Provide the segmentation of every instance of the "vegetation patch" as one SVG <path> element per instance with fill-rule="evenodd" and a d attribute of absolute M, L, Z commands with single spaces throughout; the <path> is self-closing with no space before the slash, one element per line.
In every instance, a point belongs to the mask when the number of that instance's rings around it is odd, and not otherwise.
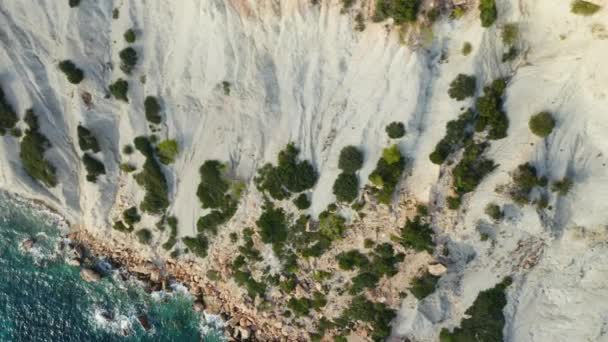
<path fill-rule="evenodd" d="M 231 190 L 230 182 L 224 178 L 225 165 L 216 160 L 208 160 L 203 164 L 199 170 L 201 181 L 197 190 L 197 195 L 203 208 L 208 209 L 213 209 L 210 213 L 200 218 L 196 226 L 200 232 L 208 231 L 215 234 L 218 226 L 226 222 L 236 213 L 238 201 L 238 194 Z"/>
<path fill-rule="evenodd" d="M 511 283 L 511 279 L 507 278 L 491 289 L 480 292 L 473 304 L 465 313 L 466 318 L 462 320 L 460 327 L 454 329 L 451 333 L 445 328 L 441 331 L 440 338 L 440 342 L 450 342 L 481 341 L 496 342 L 503 341 L 503 331 L 505 320 L 503 309 L 507 302 L 505 292 L 507 288 Z"/>
<path fill-rule="evenodd" d="M 311 203 L 309 199 L 307 194 L 303 193 L 302 193 L 293 200 L 294 205 L 299 209 L 302 210 L 308 209 L 311 205 Z"/>
<path fill-rule="evenodd" d="M 127 47 L 119 52 L 119 56 L 121 60 L 121 64 L 120 67 L 123 72 L 128 75 L 133 71 L 138 61 L 138 57 L 137 53 L 135 49 L 131 47 Z"/>
<path fill-rule="evenodd" d="M 159 143 L 156 148 L 157 155 L 160 162 L 167 165 L 173 163 L 175 160 L 175 158 L 179 152 L 179 148 L 176 140 L 172 139 L 168 139 Z"/>
<path fill-rule="evenodd" d="M 128 99 L 127 94 L 129 86 L 128 82 L 124 80 L 120 77 L 119 79 L 109 86 L 110 93 L 117 99 L 128 103 Z"/>
<path fill-rule="evenodd" d="M 502 30 L 501 35 L 502 40 L 505 45 L 512 45 L 516 43 L 517 43 L 519 36 L 519 28 L 517 24 L 515 23 L 508 23 L 504 25 Z"/>
<path fill-rule="evenodd" d="M 413 279 L 411 288 L 410 289 L 411 293 L 419 300 L 422 300 L 435 291 L 436 285 L 440 277 L 437 277 L 427 272 L 426 272 L 421 276 Z"/>
<path fill-rule="evenodd" d="M 548 136 L 553 130 L 555 126 L 555 121 L 552 115 L 548 112 L 540 112 L 530 118 L 529 123 L 529 127 L 532 132 L 539 137 L 543 138 Z"/>
<path fill-rule="evenodd" d="M 337 322 L 338 325 L 344 327 L 352 327 L 356 321 L 361 321 L 366 322 L 372 326 L 371 338 L 375 341 L 384 341 L 391 333 L 390 323 L 396 316 L 396 312 L 388 307 L 385 303 L 376 303 L 372 302 L 362 295 L 358 296 L 354 297 L 348 308 L 344 310 Z"/>
<path fill-rule="evenodd" d="M 426 251 L 432 253 L 434 248 L 433 243 L 433 231 L 429 223 L 425 222 L 418 214 L 413 220 L 407 219 L 406 223 L 401 230 L 401 235 L 398 240 L 404 247 L 413 249 L 418 252 Z"/>
<path fill-rule="evenodd" d="M 341 202 L 350 203 L 356 199 L 358 195 L 359 181 L 358 176 L 354 174 L 350 173 L 346 173 L 342 172 L 337 178 L 333 186 L 333 193 L 336 197 L 337 200 Z"/>
<path fill-rule="evenodd" d="M 457 120 L 449 121 L 446 126 L 446 135 L 439 142 L 436 146 L 434 151 L 429 156 L 431 162 L 439 165 L 443 163 L 451 153 L 455 152 L 462 147 L 465 141 L 469 140 L 472 136 L 472 126 L 474 122 L 475 116 L 474 112 L 472 110 L 468 110 L 460 115 Z"/>
<path fill-rule="evenodd" d="M 172 249 L 174 245 L 175 245 L 177 241 L 178 225 L 178 221 L 177 217 L 173 216 L 171 216 L 167 218 L 167 222 L 170 228 L 170 235 L 168 240 L 162 245 L 163 249 L 168 250 Z"/>
<path fill-rule="evenodd" d="M 25 131 L 25 135 L 21 142 L 20 157 L 24 168 L 27 174 L 33 178 L 39 181 L 48 187 L 53 187 L 57 185 L 56 173 L 56 169 L 49 161 L 45 159 L 44 154 L 47 149 L 51 147 L 50 141 L 44 135 L 39 132 L 38 118 L 32 109 L 27 109 L 24 120 L 30 128 Z"/>
<path fill-rule="evenodd" d="M 65 74 L 69 82 L 73 84 L 79 84 L 84 78 L 84 72 L 79 68 L 70 60 L 65 60 L 60 62 L 58 66 L 61 71 Z"/>
<path fill-rule="evenodd" d="M 486 143 L 482 143 L 476 144 L 471 141 L 467 145 L 463 154 L 463 157 L 453 170 L 453 183 L 455 192 L 460 196 L 469 192 L 474 191 L 484 178 L 488 174 L 494 170 L 496 166 L 493 161 L 484 157 L 484 152 L 489 145 Z"/>
<path fill-rule="evenodd" d="M 543 177 L 538 177 L 536 168 L 528 163 L 526 163 L 519 166 L 512 176 L 513 180 L 513 184 L 508 193 L 515 202 L 521 205 L 528 204 L 530 200 L 530 194 L 534 188 L 538 186 L 543 187 L 547 185 L 547 179 Z"/>
<path fill-rule="evenodd" d="M 136 40 L 136 35 L 135 31 L 131 28 L 126 31 L 123 36 L 126 42 L 129 43 L 134 43 Z"/>
<path fill-rule="evenodd" d="M 402 138 L 405 134 L 406 132 L 404 124 L 401 122 L 391 122 L 390 124 L 386 126 L 385 130 L 390 139 L 397 139 Z"/>
<path fill-rule="evenodd" d="M 475 95 L 476 85 L 476 77 L 471 75 L 459 74 L 450 84 L 448 92 L 449 96 L 454 99 L 461 101 L 467 98 Z"/>
<path fill-rule="evenodd" d="M 4 91 L 0 87 L 0 134 L 4 135 L 7 130 L 13 129 L 18 121 L 18 118 L 11 104 L 7 100 L 5 96 Z"/>
<path fill-rule="evenodd" d="M 184 244 L 189 250 L 191 252 L 197 256 L 203 258 L 207 257 L 207 253 L 209 246 L 209 242 L 206 236 L 202 234 L 199 234 L 195 237 L 185 237 L 181 239 Z"/>
<path fill-rule="evenodd" d="M 348 173 L 354 173 L 361 169 L 364 161 L 364 157 L 362 151 L 358 148 L 354 146 L 350 145 L 343 148 L 340 153 L 338 166 L 343 172 Z"/>
<path fill-rule="evenodd" d="M 88 153 L 85 153 L 82 158 L 83 163 L 84 163 L 87 174 L 86 179 L 90 182 L 96 182 L 98 176 L 102 175 L 106 173 L 104 164 L 100 161 Z"/>
<path fill-rule="evenodd" d="M 572 188 L 573 186 L 573 182 L 569 178 L 565 177 L 561 180 L 557 181 L 552 184 L 552 191 L 557 192 L 559 195 L 564 196 L 568 194 Z"/>
<path fill-rule="evenodd" d="M 312 188 L 315 184 L 318 178 L 317 172 L 309 161 L 298 161 L 298 157 L 299 151 L 292 142 L 278 154 L 278 165 L 276 166 L 269 164 L 264 165 L 258 172 L 257 176 L 254 180 L 259 191 L 268 193 L 273 198 L 277 200 L 282 200 L 290 197 L 292 193 L 298 193 Z"/>
<path fill-rule="evenodd" d="M 99 146 L 98 142 L 96 138 L 91 131 L 82 125 L 78 125 L 77 130 L 79 146 L 82 151 L 91 151 L 94 153 L 100 152 L 101 150 Z"/>
<path fill-rule="evenodd" d="M 144 105 L 146 118 L 149 122 L 155 124 L 159 124 L 162 122 L 162 118 L 160 114 L 161 107 L 157 98 L 153 96 L 147 96 L 144 101 Z"/>
<path fill-rule="evenodd" d="M 145 244 L 149 244 L 152 240 L 152 232 L 149 230 L 144 228 L 137 231 L 135 234 L 138 239 L 140 243 Z"/>
<path fill-rule="evenodd" d="M 378 161 L 376 168 L 369 176 L 369 179 L 372 183 L 374 187 L 373 192 L 381 203 L 390 204 L 394 191 L 398 184 L 406 164 L 405 158 L 401 153 L 397 145 L 392 146 L 384 149 L 382 157 Z"/>
<path fill-rule="evenodd" d="M 486 206 L 485 210 L 485 214 L 487 215 L 495 221 L 497 222 L 501 220 L 503 218 L 504 214 L 501 208 L 501 207 L 494 203 L 490 203 Z"/>
<path fill-rule="evenodd" d="M 464 56 L 468 56 L 472 51 L 473 48 L 470 42 L 465 42 L 463 45 L 462 49 L 461 51 Z"/>
<path fill-rule="evenodd" d="M 141 217 L 138 212 L 137 207 L 134 206 L 127 209 L 123 212 L 123 220 L 127 225 L 132 226 L 137 223 L 141 221 Z"/>
<path fill-rule="evenodd" d="M 160 165 L 155 158 L 154 154 L 154 150 L 148 138 L 141 136 L 134 139 L 134 145 L 146 158 L 143 166 L 143 170 L 134 177 L 137 183 L 145 189 L 146 193 L 143 201 L 141 205 L 141 210 L 155 214 L 162 214 L 169 205 L 168 194 L 168 185 L 165 177 Z"/>
<path fill-rule="evenodd" d="M 339 253 L 336 257 L 340 269 L 350 271 L 348 270 L 353 270 L 357 268 L 361 268 L 365 267 L 369 265 L 369 259 L 363 254 L 357 250 L 349 250 L 351 251 Z"/>
<path fill-rule="evenodd" d="M 497 79 L 484 88 L 484 95 L 478 98 L 476 102 L 476 107 L 479 114 L 476 124 L 476 131 L 480 132 L 489 126 L 488 139 L 498 140 L 506 137 L 509 124 L 508 119 L 502 108 L 503 104 L 502 98 L 506 89 L 506 81 L 503 79 Z"/>
<path fill-rule="evenodd" d="M 377 0 L 373 20 L 376 22 L 380 22 L 392 17 L 397 25 L 399 25 L 404 23 L 416 21 L 420 3 L 420 0 Z"/>
<path fill-rule="evenodd" d="M 590 16 L 598 12 L 601 8 L 601 6 L 597 5 L 588 1 L 580 0 L 574 0 L 571 4 L 571 12 L 578 15 L 589 16 Z"/>
<path fill-rule="evenodd" d="M 482 23 L 482 27 L 490 27 L 496 20 L 498 15 L 495 0 L 480 0 L 479 6 L 481 23 Z"/>

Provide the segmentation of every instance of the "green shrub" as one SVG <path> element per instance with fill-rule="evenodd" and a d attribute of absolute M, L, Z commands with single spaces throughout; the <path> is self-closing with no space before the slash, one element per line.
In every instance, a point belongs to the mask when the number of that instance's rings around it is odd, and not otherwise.
<path fill-rule="evenodd" d="M 122 221 L 116 221 L 113 226 L 113 230 L 114 229 L 118 231 L 126 233 L 130 233 L 133 229 L 133 227 L 125 225 Z"/>
<path fill-rule="evenodd" d="M 114 8 L 112 14 L 113 19 L 115 19 L 115 20 L 119 18 L 120 13 L 118 8 Z M 78 1 L 80 0 L 76 0 Z"/>
<path fill-rule="evenodd" d="M 170 164 L 174 162 L 177 155 L 179 151 L 179 148 L 176 140 L 172 139 L 168 139 L 159 143 L 156 150 L 159 161 L 164 164 Z"/>
<path fill-rule="evenodd" d="M 136 35 L 135 31 L 131 28 L 125 32 L 123 36 L 126 42 L 129 43 L 134 43 L 136 40 Z"/>
<path fill-rule="evenodd" d="M 338 324 L 342 326 L 346 326 L 356 321 L 361 321 L 369 323 L 373 328 L 371 335 L 372 341 L 384 341 L 390 334 L 391 330 L 390 323 L 396 316 L 395 311 L 391 309 L 384 303 L 375 303 L 366 299 L 364 295 L 360 295 L 353 298 L 352 302 L 348 308 L 344 310 L 341 316 L 337 321 Z"/>
<path fill-rule="evenodd" d="M 69 0 L 69 2 L 68 2 L 70 7 L 72 8 L 76 7 L 80 4 L 80 0 Z"/>
<path fill-rule="evenodd" d="M 515 59 L 518 55 L 519 52 L 516 47 L 512 46 L 506 51 L 508 52 L 503 53 L 502 60 L 503 63 L 509 62 L 515 60 Z"/>
<path fill-rule="evenodd" d="M 601 9 L 601 6 L 595 4 L 588 1 L 580 0 L 574 0 L 571 4 L 571 12 L 578 15 L 589 16 L 593 15 Z"/>
<path fill-rule="evenodd" d="M 433 250 L 433 231 L 430 224 L 423 222 L 420 216 L 416 215 L 413 220 L 407 219 L 407 220 L 404 226 L 401 230 L 401 235 L 399 241 L 404 247 L 413 249 L 418 252 L 426 251 L 432 254 Z"/>
<path fill-rule="evenodd" d="M 354 255 L 346 256 L 345 262 L 347 262 L 346 266 L 352 266 L 347 264 L 354 261 L 359 263 L 360 271 L 352 280 L 352 285 L 349 291 L 350 294 L 355 295 L 367 288 L 375 288 L 380 279 L 384 276 L 391 277 L 398 273 L 396 264 L 404 260 L 405 255 L 401 253 L 395 254 L 393 246 L 389 243 L 384 243 L 375 247 L 373 252 L 370 254 L 371 258 L 371 262 L 367 262 L 359 256 Z"/>
<path fill-rule="evenodd" d="M 199 234 L 195 237 L 186 237 L 182 238 L 183 243 L 186 245 L 191 252 L 199 257 L 204 258 L 207 256 L 208 246 L 209 248 L 209 241 L 203 234 Z"/>
<path fill-rule="evenodd" d="M 465 140 L 468 140 L 472 135 L 470 127 L 474 121 L 475 115 L 473 111 L 469 110 L 459 116 L 457 120 L 452 120 L 447 123 L 446 128 L 446 135 L 436 146 L 434 151 L 429 155 L 429 159 L 435 164 L 441 165 L 450 154 L 456 151 L 461 147 Z"/>
<path fill-rule="evenodd" d="M 134 177 L 137 183 L 145 189 L 146 193 L 143 201 L 141 205 L 141 210 L 155 214 L 162 214 L 169 205 L 168 194 L 168 185 L 163 172 L 159 164 L 154 157 L 154 150 L 147 138 L 143 137 L 137 137 L 134 141 L 135 147 L 147 158 L 143 166 L 143 170 Z"/>
<path fill-rule="evenodd" d="M 0 86 L 0 133 L 10 129 L 14 128 L 19 119 L 18 118 L 13 108 L 6 98 L 4 92 Z"/>
<path fill-rule="evenodd" d="M 505 320 L 503 310 L 507 302 L 505 292 L 507 288 L 511 283 L 511 279 L 507 278 L 491 289 L 480 292 L 472 306 L 467 309 L 465 313 L 466 318 L 462 320 L 460 327 L 454 329 L 451 333 L 446 329 L 441 330 L 440 339 L 441 342 L 466 342 L 473 341 L 496 342 L 503 341 L 503 331 Z"/>
<path fill-rule="evenodd" d="M 364 31 L 366 27 L 364 15 L 360 12 L 355 16 L 355 22 L 356 22 L 355 26 L 355 30 L 359 31 L 360 32 Z"/>
<path fill-rule="evenodd" d="M 485 210 L 485 214 L 487 215 L 495 221 L 500 221 L 503 217 L 503 213 L 501 207 L 494 203 L 490 203 L 486 206 Z"/>
<path fill-rule="evenodd" d="M 138 230 L 135 234 L 138 239 L 140 243 L 144 244 L 148 244 L 151 242 L 152 238 L 152 234 L 150 230 L 146 229 L 140 229 L 142 230 Z"/>
<path fill-rule="evenodd" d="M 349 203 L 353 201 L 357 198 L 358 194 L 359 182 L 357 175 L 343 172 L 337 178 L 333 186 L 333 193 L 338 201 L 343 202 Z"/>
<path fill-rule="evenodd" d="M 346 220 L 341 216 L 335 213 L 326 211 L 319 215 L 319 231 L 321 235 L 332 241 L 341 239 L 346 229 L 346 225 L 345 224 Z"/>
<path fill-rule="evenodd" d="M 359 268 L 365 267 L 369 265 L 369 259 L 363 254 L 357 250 L 349 250 L 351 251 L 339 253 L 336 257 L 340 269 L 345 270 L 353 270 Z"/>
<path fill-rule="evenodd" d="M 420 0 L 377 0 L 373 20 L 377 22 L 383 21 L 389 18 L 389 17 L 394 19 L 395 23 L 399 25 L 408 22 L 415 22 L 419 10 Z"/>
<path fill-rule="evenodd" d="M 472 75 L 459 74 L 450 84 L 448 92 L 449 96 L 454 99 L 461 101 L 467 98 L 475 95 L 476 85 L 476 77 Z"/>
<path fill-rule="evenodd" d="M 97 140 L 90 130 L 79 124 L 77 128 L 78 140 L 79 146 L 82 151 L 86 151 L 90 150 L 94 153 L 100 152 L 100 148 Z"/>
<path fill-rule="evenodd" d="M 84 75 L 83 71 L 76 66 L 71 60 L 65 60 L 59 63 L 59 68 L 66 76 L 69 82 L 73 84 L 78 84 L 84 79 Z"/>
<path fill-rule="evenodd" d="M 10 134 L 14 137 L 18 138 L 22 137 L 23 133 L 21 129 L 19 127 L 15 127 L 10 130 Z"/>
<path fill-rule="evenodd" d="M 318 291 L 314 291 L 316 292 L 313 292 L 312 307 L 314 310 L 319 311 L 327 304 L 327 300 L 324 294 Z"/>
<path fill-rule="evenodd" d="M 471 43 L 467 42 L 466 41 L 463 45 L 462 49 L 461 51 L 464 56 L 468 56 L 472 51 L 472 47 Z"/>
<path fill-rule="evenodd" d="M 482 23 L 482 27 L 490 27 L 496 20 L 498 15 L 497 10 L 495 3 L 495 0 L 480 0 L 479 6 L 481 23 Z"/>
<path fill-rule="evenodd" d="M 280 208 L 276 208 L 269 203 L 264 206 L 264 211 L 256 222 L 256 224 L 260 230 L 260 235 L 263 243 L 280 244 L 284 243 L 287 237 L 287 218 L 285 212 Z"/>
<path fill-rule="evenodd" d="M 373 272 L 361 272 L 351 279 L 352 283 L 351 287 L 348 292 L 352 295 L 356 295 L 367 288 L 373 288 L 377 287 L 377 285 L 380 279 L 379 275 Z"/>
<path fill-rule="evenodd" d="M 131 226 L 141 221 L 141 217 L 138 212 L 137 207 L 134 206 L 127 209 L 123 212 L 123 218 L 124 222 L 130 226 Z"/>
<path fill-rule="evenodd" d="M 131 47 L 128 47 L 120 51 L 119 55 L 121 62 L 120 68 L 124 73 L 130 75 L 138 61 L 138 57 L 137 53 L 135 49 Z"/>
<path fill-rule="evenodd" d="M 136 166 L 133 165 L 129 163 L 121 163 L 119 167 L 121 171 L 122 171 L 126 173 L 130 173 L 136 170 L 137 169 Z"/>
<path fill-rule="evenodd" d="M 198 220 L 197 224 L 197 228 L 199 232 L 209 232 L 213 234 L 217 234 L 217 228 L 221 225 L 229 221 L 237 210 L 237 203 L 229 198 L 227 198 L 223 208 L 213 210 L 208 214 L 203 216 Z"/>
<path fill-rule="evenodd" d="M 550 113 L 546 112 L 540 112 L 530 118 L 529 123 L 529 127 L 532 132 L 536 135 L 542 138 L 546 137 L 551 133 L 555 126 L 555 121 L 553 117 Z"/>
<path fill-rule="evenodd" d="M 123 151 L 124 154 L 129 155 L 133 153 L 134 151 L 133 146 L 129 144 L 128 144 L 124 146 L 122 151 Z"/>
<path fill-rule="evenodd" d="M 230 187 L 229 183 L 224 179 L 223 174 L 225 167 L 220 161 L 214 160 L 209 160 L 204 162 L 199 171 L 201 178 L 201 183 L 200 183 L 196 194 L 201 202 L 203 208 L 221 208 L 225 205 L 226 199 L 225 193 L 226 194 Z"/>
<path fill-rule="evenodd" d="M 160 105 L 156 97 L 152 96 L 147 96 L 144 101 L 144 105 L 146 118 L 149 122 L 155 124 L 159 124 L 162 122 L 162 118 L 159 113 L 161 109 Z"/>
<path fill-rule="evenodd" d="M 392 139 L 397 139 L 403 137 L 406 133 L 404 124 L 401 122 L 391 122 L 390 124 L 386 126 L 385 130 L 388 136 Z"/>
<path fill-rule="evenodd" d="M 308 314 L 312 306 L 312 302 L 309 298 L 303 297 L 298 299 L 293 297 L 288 301 L 287 305 L 290 310 L 293 311 L 296 316 L 303 316 Z"/>
<path fill-rule="evenodd" d="M 364 159 L 362 151 L 358 148 L 354 146 L 350 145 L 343 148 L 340 153 L 338 167 L 346 173 L 354 173 L 358 171 L 363 165 Z"/>
<path fill-rule="evenodd" d="M 298 209 L 303 210 L 308 209 L 311 205 L 311 203 L 308 197 L 305 193 L 303 193 L 301 194 L 293 200 L 293 202 Z"/>
<path fill-rule="evenodd" d="M 502 98 L 506 89 L 506 81 L 503 79 L 498 79 L 493 81 L 490 85 L 484 87 L 484 95 L 478 98 L 476 102 L 476 107 L 479 113 L 479 117 L 476 123 L 476 130 L 480 132 L 484 130 L 487 126 L 491 126 L 487 137 L 490 139 L 497 140 L 506 137 L 509 124 L 508 118 L 502 109 L 503 103 Z"/>
<path fill-rule="evenodd" d="M 529 196 L 534 187 L 539 186 L 546 186 L 546 179 L 538 177 L 536 168 L 528 163 L 519 165 L 517 169 L 513 174 L 513 181 L 514 183 L 509 192 L 510 195 L 515 202 L 521 205 L 529 203 Z"/>
<path fill-rule="evenodd" d="M 32 109 L 27 109 L 24 120 L 29 126 L 25 133 L 24 137 L 21 141 L 20 157 L 24 168 L 27 174 L 36 180 L 41 182 L 48 187 L 53 187 L 57 185 L 56 172 L 55 167 L 44 158 L 44 153 L 51 145 L 48 139 L 38 131 L 39 127 L 37 118 Z"/>
<path fill-rule="evenodd" d="M 390 204 L 394 191 L 398 184 L 406 164 L 405 158 L 402 155 L 397 145 L 393 145 L 392 147 L 384 149 L 382 158 L 380 158 L 374 171 L 369 175 L 369 179 L 375 187 L 373 192 L 381 203 Z"/>
<path fill-rule="evenodd" d="M 493 161 L 488 159 L 483 156 L 484 152 L 488 145 L 485 143 L 476 144 L 471 141 L 466 147 L 461 160 L 453 170 L 453 183 L 455 192 L 460 195 L 473 191 L 479 185 L 486 175 L 493 171 L 496 166 Z"/>
<path fill-rule="evenodd" d="M 562 180 L 554 182 L 552 185 L 552 191 L 556 192 L 560 195 L 564 196 L 568 194 L 572 188 L 573 186 L 573 181 L 566 177 L 562 179 Z"/>
<path fill-rule="evenodd" d="M 364 248 L 365 248 L 369 249 L 374 247 L 375 243 L 372 239 L 366 238 L 364 241 Z"/>
<path fill-rule="evenodd" d="M 98 176 L 102 175 L 106 173 L 104 164 L 100 161 L 95 158 L 88 153 L 85 153 L 82 158 L 83 163 L 84 163 L 87 174 L 86 179 L 90 182 L 96 182 Z"/>
<path fill-rule="evenodd" d="M 178 226 L 178 221 L 177 217 L 173 216 L 170 216 L 167 220 L 167 222 L 170 228 L 170 235 L 168 240 L 162 245 L 163 249 L 168 250 L 172 249 L 175 244 L 177 241 Z"/>
<path fill-rule="evenodd" d="M 453 210 L 457 210 L 460 206 L 462 202 L 462 200 L 460 196 L 450 196 L 446 198 L 446 200 L 448 209 Z"/>
<path fill-rule="evenodd" d="M 518 39 L 519 35 L 519 29 L 517 24 L 515 23 L 506 23 L 503 28 L 501 35 L 503 43 L 506 45 L 512 45 L 516 43 Z"/>
<path fill-rule="evenodd" d="M 110 93 L 117 99 L 128 103 L 128 99 L 127 94 L 129 86 L 128 82 L 124 80 L 120 77 L 119 79 L 109 86 Z"/>
<path fill-rule="evenodd" d="M 419 300 L 423 299 L 435 291 L 436 285 L 440 277 L 437 277 L 427 272 L 421 276 L 413 279 L 411 288 L 410 289 L 411 293 Z"/>
<path fill-rule="evenodd" d="M 310 162 L 306 161 L 297 161 L 299 151 L 292 142 L 278 154 L 278 164 L 276 167 L 269 164 L 264 165 L 258 172 L 258 176 L 254 180 L 258 189 L 263 192 L 267 192 L 274 199 L 281 200 L 289 198 L 291 193 L 298 193 L 312 188 L 315 184 L 318 178 L 318 174 Z"/>
<path fill-rule="evenodd" d="M 352 6 L 355 2 L 357 0 L 341 0 L 343 5 L 343 9 L 347 9 L 351 7 L 352 7 Z"/>

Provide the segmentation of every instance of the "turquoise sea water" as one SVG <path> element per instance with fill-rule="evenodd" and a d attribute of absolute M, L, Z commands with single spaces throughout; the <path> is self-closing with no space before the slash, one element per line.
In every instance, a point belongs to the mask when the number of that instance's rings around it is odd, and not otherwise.
<path fill-rule="evenodd" d="M 106 277 L 96 283 L 87 283 L 81 280 L 78 267 L 66 264 L 63 254 L 59 249 L 62 232 L 58 221 L 53 220 L 53 216 L 33 209 L 26 203 L 0 193 L 0 341 L 201 341 L 210 342 L 222 340 L 216 329 L 207 324 L 201 324 L 201 315 L 192 309 L 192 299 L 186 294 L 148 294 L 136 285 Z M 32 237 L 37 238 L 33 250 L 26 252 L 20 247 L 23 240 Z M 137 318 L 144 313 L 153 329 L 145 331 Z"/>

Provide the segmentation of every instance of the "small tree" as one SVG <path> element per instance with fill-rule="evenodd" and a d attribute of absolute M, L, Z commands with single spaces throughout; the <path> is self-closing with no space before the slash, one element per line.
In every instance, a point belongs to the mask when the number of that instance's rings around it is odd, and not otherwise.
<path fill-rule="evenodd" d="M 356 199 L 358 195 L 358 191 L 359 183 L 358 177 L 354 174 L 348 173 L 341 173 L 337 178 L 334 184 L 333 188 L 333 192 L 336 197 L 338 201 L 349 203 Z"/>
<path fill-rule="evenodd" d="M 145 100 L 144 99 L 144 104 L 146 119 L 150 122 L 154 124 L 161 124 L 162 118 L 159 113 L 161 108 L 159 103 L 156 97 L 152 96 L 147 96 Z"/>
<path fill-rule="evenodd" d="M 120 65 L 121 70 L 127 74 L 131 74 L 132 71 L 137 63 L 138 59 L 138 56 L 136 50 L 131 47 L 128 47 L 120 51 L 119 56 L 121 60 L 121 67 Z"/>
<path fill-rule="evenodd" d="M 462 54 L 465 56 L 469 55 L 472 51 L 472 47 L 471 43 L 467 42 L 466 41 L 463 45 L 462 50 Z"/>
<path fill-rule="evenodd" d="M 562 179 L 562 180 L 554 182 L 552 185 L 552 191 L 556 192 L 560 195 L 564 196 L 568 194 L 572 188 L 573 186 L 573 181 L 566 177 Z"/>
<path fill-rule="evenodd" d="M 173 163 L 179 151 L 179 147 L 175 139 L 168 139 L 159 143 L 157 147 L 157 155 L 160 162 L 167 165 Z"/>
<path fill-rule="evenodd" d="M 130 43 L 134 43 L 136 40 L 136 35 L 135 31 L 131 28 L 126 31 L 123 36 L 126 42 Z"/>
<path fill-rule="evenodd" d="M 354 173 L 362 167 L 364 159 L 361 150 L 356 147 L 351 145 L 343 148 L 340 154 L 339 159 L 339 163 L 338 165 L 341 170 L 347 173 Z"/>
<path fill-rule="evenodd" d="M 96 138 L 89 129 L 81 125 L 78 125 L 77 130 L 79 146 L 82 151 L 92 150 L 93 153 L 96 153 L 100 151 L 100 147 Z"/>
<path fill-rule="evenodd" d="M 555 121 L 553 117 L 550 113 L 546 112 L 540 112 L 530 118 L 529 123 L 529 127 L 532 132 L 536 135 L 543 138 L 549 135 L 552 131 L 555 126 Z"/>
<path fill-rule="evenodd" d="M 152 234 L 150 230 L 146 229 L 142 229 L 140 230 L 139 230 L 135 233 L 140 243 L 144 244 L 148 244 L 151 242 L 152 238 Z"/>
<path fill-rule="evenodd" d="M 71 60 L 65 60 L 59 63 L 59 68 L 66 76 L 69 82 L 73 84 L 77 84 L 81 82 L 84 78 L 84 74 L 82 70 L 77 67 Z"/>
<path fill-rule="evenodd" d="M 402 137 L 406 134 L 405 129 L 403 122 L 392 122 L 388 125 L 387 125 L 385 129 L 388 135 L 391 139 L 397 139 Z"/>
<path fill-rule="evenodd" d="M 72 8 L 76 7 L 80 4 L 80 0 L 69 0 L 69 2 L 68 2 L 70 7 Z"/>
<path fill-rule="evenodd" d="M 496 21 L 497 17 L 497 9 L 495 4 L 495 0 L 480 0 L 479 6 L 481 23 L 482 23 L 482 27 L 488 27 L 492 25 Z"/>
<path fill-rule="evenodd" d="M 459 74 L 451 83 L 448 92 L 449 96 L 454 99 L 461 101 L 468 97 L 471 97 L 475 95 L 476 85 L 476 77 L 463 74 Z"/>
<path fill-rule="evenodd" d="M 104 164 L 98 160 L 87 153 L 85 153 L 82 158 L 83 163 L 84 163 L 87 174 L 86 179 L 90 182 L 96 182 L 98 176 L 106 173 Z"/>
<path fill-rule="evenodd" d="M 574 0 L 571 5 L 571 12 L 578 15 L 589 16 L 593 15 L 601 9 L 601 6 L 595 4 L 588 1 L 580 0 Z"/>
<path fill-rule="evenodd" d="M 311 203 L 308 197 L 305 193 L 303 193 L 301 194 L 293 200 L 294 205 L 299 209 L 302 210 L 308 209 L 310 207 Z"/>
<path fill-rule="evenodd" d="M 111 93 L 116 99 L 121 100 L 128 103 L 128 99 L 127 94 L 129 86 L 128 82 L 124 80 L 120 78 L 108 87 Z"/>
<path fill-rule="evenodd" d="M 497 204 L 493 203 L 489 203 L 486 207 L 485 209 L 485 213 L 495 221 L 499 221 L 503 218 L 503 213 L 501 209 Z"/>

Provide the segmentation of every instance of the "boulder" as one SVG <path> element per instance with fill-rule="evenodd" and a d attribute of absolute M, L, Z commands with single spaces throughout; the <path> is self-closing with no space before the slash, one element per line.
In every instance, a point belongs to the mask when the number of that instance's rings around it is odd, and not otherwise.
<path fill-rule="evenodd" d="M 434 276 L 440 276 L 447 271 L 447 269 L 444 265 L 440 264 L 436 264 L 432 265 L 429 265 L 428 268 L 428 272 Z"/>
<path fill-rule="evenodd" d="M 87 282 L 96 282 L 100 280 L 101 279 L 101 275 L 95 271 L 91 269 L 87 268 L 83 268 L 80 272 L 80 275 L 83 280 Z"/>
<path fill-rule="evenodd" d="M 21 243 L 22 248 L 26 251 L 30 251 L 33 247 L 35 243 L 35 241 L 33 238 L 29 238 L 25 240 Z"/>

